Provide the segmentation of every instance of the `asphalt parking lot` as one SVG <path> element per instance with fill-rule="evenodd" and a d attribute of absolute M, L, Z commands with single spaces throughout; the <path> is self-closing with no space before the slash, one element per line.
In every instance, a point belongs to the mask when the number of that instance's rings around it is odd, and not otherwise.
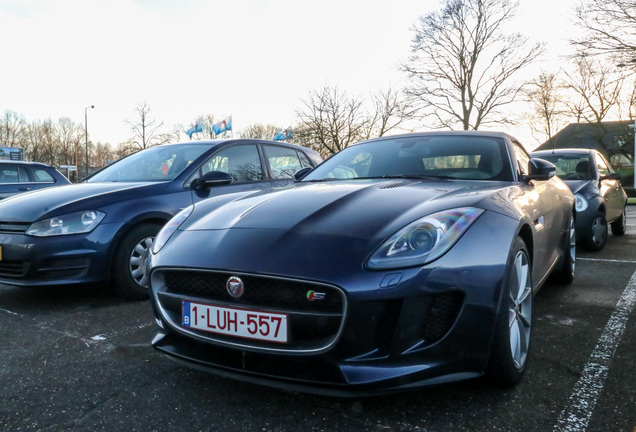
<path fill-rule="evenodd" d="M 529 370 L 523 382 L 514 389 L 503 390 L 481 380 L 423 389 L 407 393 L 367 399 L 337 399 L 282 391 L 225 379 L 178 365 L 150 348 L 155 323 L 148 302 L 126 302 L 116 299 L 105 290 L 85 289 L 34 290 L 0 285 L 0 431 L 428 431 L 636 431 L 636 309 L 636 206 L 628 207 L 628 233 L 623 237 L 610 236 L 606 248 L 598 254 L 578 250 L 576 281 L 569 287 L 549 282 L 536 297 L 534 337 Z"/>

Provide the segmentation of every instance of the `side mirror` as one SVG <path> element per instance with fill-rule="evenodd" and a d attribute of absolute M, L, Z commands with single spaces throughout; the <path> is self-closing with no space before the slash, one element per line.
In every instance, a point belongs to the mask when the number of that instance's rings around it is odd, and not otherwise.
<path fill-rule="evenodd" d="M 619 173 L 613 173 L 603 176 L 600 177 L 600 180 L 616 180 L 620 181 L 622 179 L 622 175 Z"/>
<path fill-rule="evenodd" d="M 194 179 L 191 183 L 191 188 L 195 190 L 207 188 L 215 186 L 220 186 L 230 184 L 233 180 L 232 176 L 227 173 L 219 171 L 210 171 L 201 177 Z"/>
<path fill-rule="evenodd" d="M 295 180 L 298 181 L 300 180 L 308 174 L 313 168 L 307 167 L 296 172 L 294 175 Z"/>
<path fill-rule="evenodd" d="M 524 176 L 524 180 L 528 181 L 532 180 L 547 181 L 555 175 L 556 171 L 556 166 L 553 164 L 545 160 L 537 158 L 534 158 L 529 161 L 528 166 L 528 170 L 529 174 Z"/>

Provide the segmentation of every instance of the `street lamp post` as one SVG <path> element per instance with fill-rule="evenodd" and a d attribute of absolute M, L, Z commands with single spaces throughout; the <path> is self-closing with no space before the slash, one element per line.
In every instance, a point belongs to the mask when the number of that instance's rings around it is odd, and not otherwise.
<path fill-rule="evenodd" d="M 88 176 L 89 172 L 89 160 L 88 143 L 87 122 L 87 111 L 89 108 L 92 109 L 94 108 L 94 105 L 90 105 L 92 106 L 85 107 L 85 156 L 86 176 Z"/>

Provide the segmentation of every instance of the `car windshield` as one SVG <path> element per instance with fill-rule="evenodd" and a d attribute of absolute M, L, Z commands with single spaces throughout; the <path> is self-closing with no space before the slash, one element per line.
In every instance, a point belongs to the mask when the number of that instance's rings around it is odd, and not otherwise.
<path fill-rule="evenodd" d="M 556 175 L 565 180 L 592 180 L 592 173 L 590 159 L 587 154 L 549 154 L 547 155 L 539 155 L 533 156 L 550 162 L 556 166 Z"/>
<path fill-rule="evenodd" d="M 204 152 L 211 147 L 199 144 L 189 145 L 184 144 L 152 147 L 135 153 L 108 166 L 85 181 L 90 183 L 103 182 L 125 182 L 170 181 L 180 174 L 184 169 Z"/>
<path fill-rule="evenodd" d="M 482 180 L 495 180 L 512 181 L 512 173 L 506 151 L 504 140 L 500 138 L 476 136 L 443 135 L 433 136 L 424 136 L 388 138 L 349 147 L 329 159 L 308 175 L 303 181 L 320 181 L 367 178 L 414 178 L 419 179 L 436 178 Z"/>

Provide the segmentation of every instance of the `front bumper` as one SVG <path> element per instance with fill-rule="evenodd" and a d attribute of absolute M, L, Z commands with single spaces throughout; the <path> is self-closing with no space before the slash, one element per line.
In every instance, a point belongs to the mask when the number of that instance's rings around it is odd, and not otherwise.
<path fill-rule="evenodd" d="M 110 274 L 110 248 L 120 225 L 116 224 L 102 224 L 90 233 L 48 237 L 38 237 L 28 236 L 22 233 L 0 233 L 0 246 L 2 250 L 2 258 L 0 262 L 0 284 L 19 286 L 46 286 L 80 284 L 103 282 L 108 281 Z"/>
<path fill-rule="evenodd" d="M 186 259 L 168 268 L 165 255 L 151 264 L 152 303 L 160 327 L 152 343 L 156 349 L 181 362 L 222 375 L 272 386 L 313 393 L 345 396 L 350 395 L 385 393 L 413 387 L 467 379 L 481 376 L 487 368 L 510 244 L 506 224 L 511 220 L 491 213 L 475 223 L 485 229 L 470 229 L 446 255 L 424 267 L 389 271 L 343 270 L 339 278 L 337 266 L 331 266 L 331 280 L 288 276 L 292 286 L 301 286 L 296 297 L 299 303 L 312 284 L 329 285 L 334 292 L 342 292 L 345 300 L 339 305 L 341 317 L 328 335 L 320 333 L 323 343 L 314 339 L 311 350 L 303 350 L 301 346 L 237 342 L 231 338 L 193 332 L 180 326 L 181 301 L 193 301 L 270 312 L 296 314 L 298 306 L 260 300 L 235 303 L 219 285 L 232 276 L 253 278 L 255 282 L 245 284 L 260 292 L 272 292 L 277 288 L 270 284 L 259 290 L 258 279 L 277 280 L 282 277 L 244 271 L 216 271 L 186 265 Z M 166 275 L 173 271 L 203 275 L 214 275 L 219 280 L 200 283 L 182 282 L 183 287 L 168 286 Z M 320 328 L 320 322 L 315 320 L 305 328 Z M 232 237 L 231 243 L 246 244 Z M 330 271 L 314 266 L 315 271 Z M 203 289 L 190 290 L 195 284 Z M 190 263 L 197 258 L 189 256 Z"/>

